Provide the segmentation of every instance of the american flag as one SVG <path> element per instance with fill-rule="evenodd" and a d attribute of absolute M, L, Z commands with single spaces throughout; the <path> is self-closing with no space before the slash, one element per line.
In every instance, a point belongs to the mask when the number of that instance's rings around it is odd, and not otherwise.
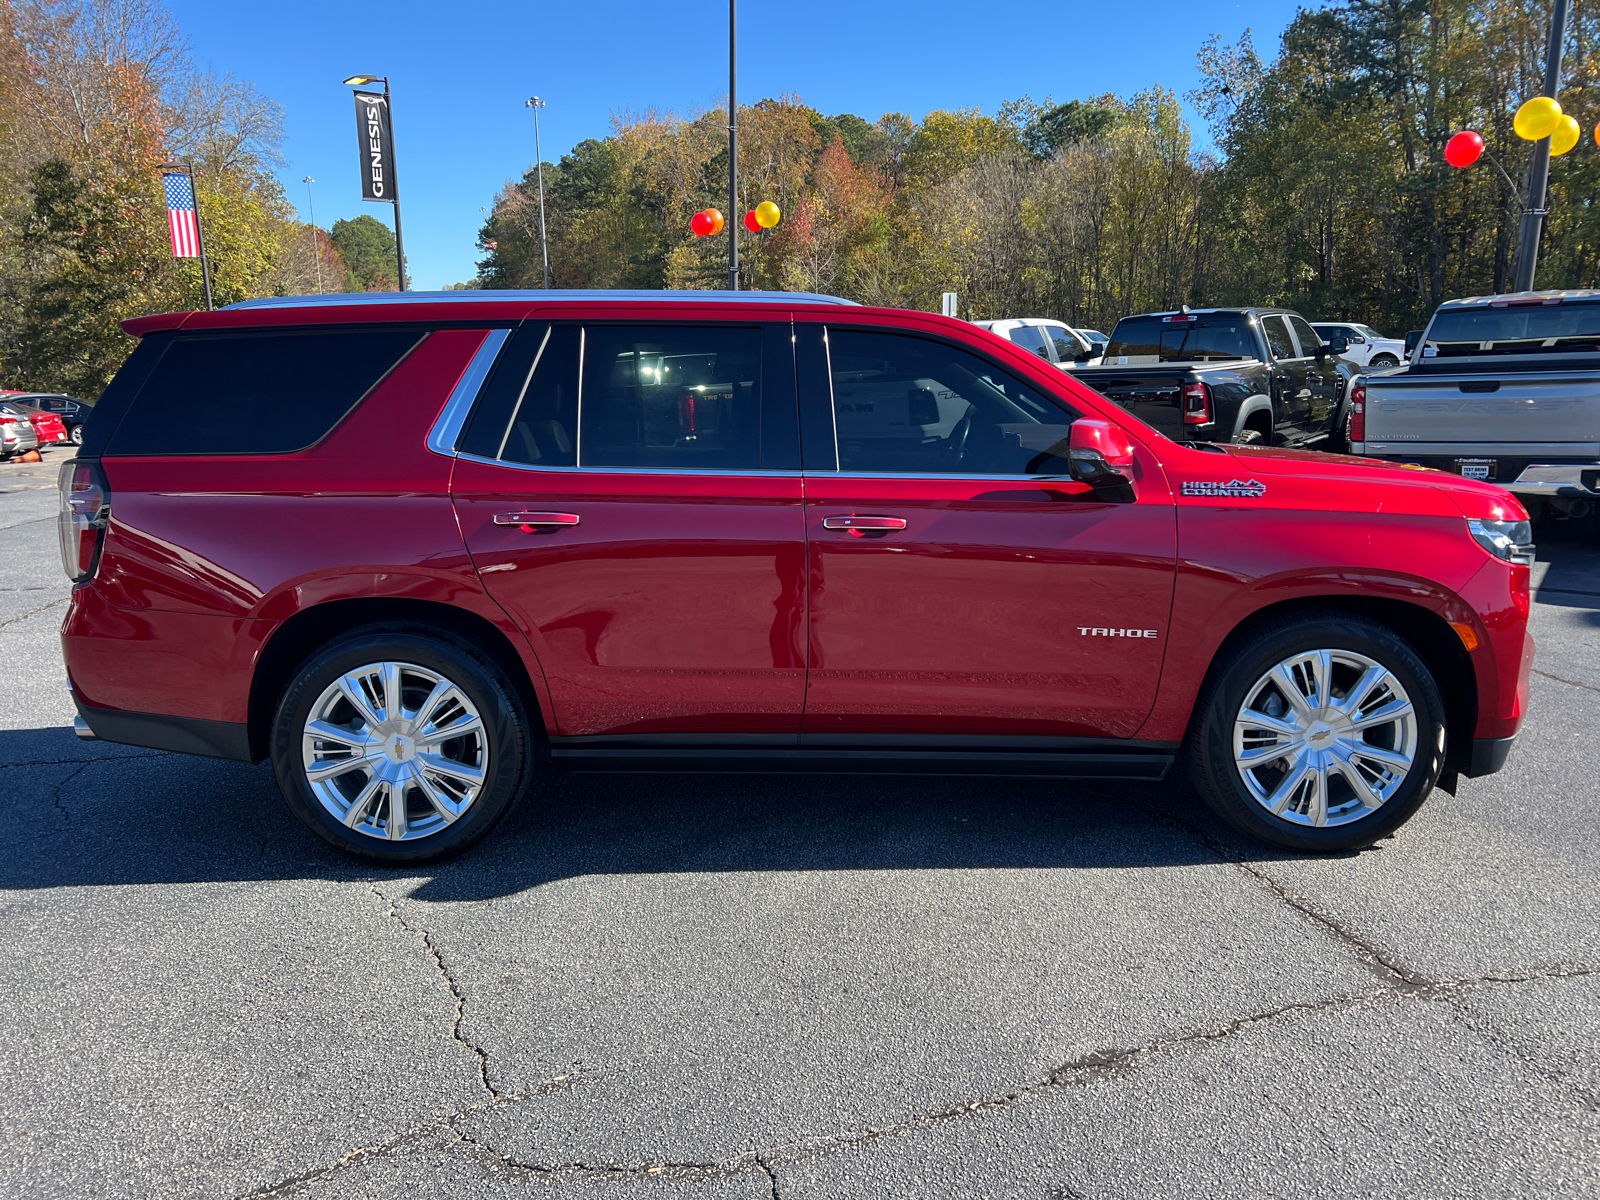
<path fill-rule="evenodd" d="M 182 172 L 162 172 L 174 256 L 180 258 L 196 258 L 200 256 L 200 245 L 195 196 L 190 175 Z"/>

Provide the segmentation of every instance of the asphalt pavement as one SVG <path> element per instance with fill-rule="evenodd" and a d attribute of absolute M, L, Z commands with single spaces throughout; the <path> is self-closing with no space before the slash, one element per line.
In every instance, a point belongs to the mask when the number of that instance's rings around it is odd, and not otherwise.
<path fill-rule="evenodd" d="M 0 862 L 6 952 L 0 960 L 0 1194 L 9 1197 L 376 1197 L 1035 1198 L 1600 1196 L 1600 548 L 1577 531 L 1542 527 L 1532 711 L 1505 772 L 1433 796 L 1411 822 L 1371 851 L 1323 858 L 1269 852 L 1219 827 L 1184 784 L 1103 786 L 983 779 L 582 776 L 554 778 L 479 850 L 434 870 L 402 875 L 355 866 L 305 835 L 278 799 L 269 770 L 74 739 L 57 637 L 68 589 L 58 563 L 54 451 L 44 464 L 0 466 L 0 807 L 8 837 Z"/>

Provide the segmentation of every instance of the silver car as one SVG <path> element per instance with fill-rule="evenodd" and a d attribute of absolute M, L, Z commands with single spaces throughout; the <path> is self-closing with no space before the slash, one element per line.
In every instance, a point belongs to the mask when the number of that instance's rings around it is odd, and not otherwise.
<path fill-rule="evenodd" d="M 0 401 L 0 461 L 39 448 L 38 438 L 30 416 L 23 410 L 15 405 Z"/>

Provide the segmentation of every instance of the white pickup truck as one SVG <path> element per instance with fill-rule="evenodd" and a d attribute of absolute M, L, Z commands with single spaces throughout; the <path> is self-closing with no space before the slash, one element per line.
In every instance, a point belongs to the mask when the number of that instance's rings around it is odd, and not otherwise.
<path fill-rule="evenodd" d="M 1351 389 L 1349 440 L 1353 454 L 1420 465 L 1497 483 L 1518 495 L 1536 518 L 1546 509 L 1582 519 L 1600 510 L 1600 290 L 1531 292 L 1448 301 L 1439 307 L 1412 349 L 1407 366 L 1356 378 Z"/>

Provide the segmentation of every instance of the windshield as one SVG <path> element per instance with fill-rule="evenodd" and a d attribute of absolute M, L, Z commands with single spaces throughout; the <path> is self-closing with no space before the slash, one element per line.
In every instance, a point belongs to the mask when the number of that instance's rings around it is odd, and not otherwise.
<path fill-rule="evenodd" d="M 1384 339 L 1384 335 L 1370 326 L 1364 325 L 1355 325 L 1351 327 L 1358 331 L 1361 335 L 1371 339 Z"/>
<path fill-rule="evenodd" d="M 1107 361 L 1118 365 L 1125 356 L 1128 362 L 1186 362 L 1257 357 L 1256 343 L 1246 315 L 1242 313 L 1194 314 L 1187 319 L 1141 316 L 1125 318 L 1117 323 L 1106 351 Z"/>
<path fill-rule="evenodd" d="M 1424 357 L 1455 357 L 1494 354 L 1522 354 L 1564 350 L 1600 351 L 1600 305 L 1591 303 L 1447 309 L 1438 312 L 1426 335 Z"/>

